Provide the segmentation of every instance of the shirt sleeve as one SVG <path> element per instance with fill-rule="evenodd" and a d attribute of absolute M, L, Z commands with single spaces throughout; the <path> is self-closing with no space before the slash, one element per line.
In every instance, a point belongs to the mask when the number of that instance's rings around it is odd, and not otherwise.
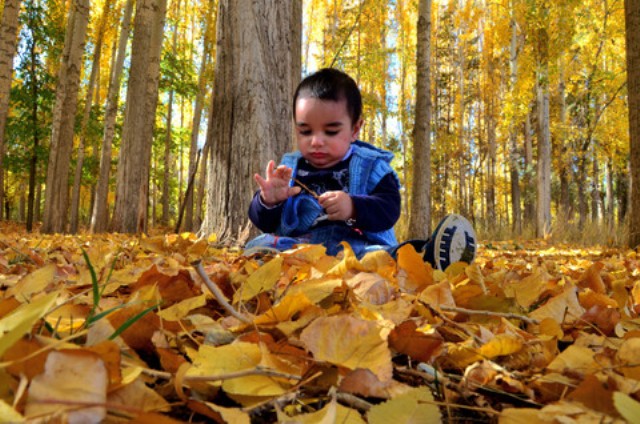
<path fill-rule="evenodd" d="M 262 231 L 268 233 L 272 233 L 276 231 L 280 223 L 283 207 L 283 203 L 273 207 L 268 207 L 263 204 L 260 199 L 260 191 L 258 190 L 254 195 L 249 208 L 248 214 L 251 221 L 254 225 Z"/>
<path fill-rule="evenodd" d="M 355 209 L 355 227 L 362 230 L 376 232 L 383 231 L 392 228 L 400 217 L 400 211 L 401 199 L 398 182 L 391 173 L 383 177 L 370 194 L 366 195 L 352 195 Z"/>

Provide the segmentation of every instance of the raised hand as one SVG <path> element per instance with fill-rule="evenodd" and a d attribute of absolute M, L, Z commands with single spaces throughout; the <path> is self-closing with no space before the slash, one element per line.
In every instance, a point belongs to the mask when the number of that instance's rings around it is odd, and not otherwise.
<path fill-rule="evenodd" d="M 355 217 L 355 208 L 352 200 L 348 193 L 341 191 L 328 191 L 319 196 L 318 200 L 320 204 L 325 210 L 327 213 L 329 220 L 347 220 Z"/>
<path fill-rule="evenodd" d="M 290 197 L 299 194 L 302 189 L 299 187 L 289 187 L 289 182 L 292 175 L 292 169 L 286 166 L 282 165 L 275 167 L 275 163 L 272 159 L 267 165 L 265 178 L 258 174 L 254 174 L 254 178 L 260 188 L 260 194 L 262 202 L 267 206 L 274 206 L 284 201 Z"/>

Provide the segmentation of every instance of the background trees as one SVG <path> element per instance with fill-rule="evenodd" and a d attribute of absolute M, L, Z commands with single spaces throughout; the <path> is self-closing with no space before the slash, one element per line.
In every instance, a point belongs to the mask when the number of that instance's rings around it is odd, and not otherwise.
<path fill-rule="evenodd" d="M 417 65 L 418 3 L 405 0 L 306 0 L 293 3 L 302 13 L 283 8 L 278 16 L 266 11 L 268 3 L 253 1 L 240 11 L 215 0 L 167 0 L 165 23 L 157 17 L 162 5 L 154 3 L 156 47 L 126 49 L 134 6 L 127 0 L 97 0 L 91 3 L 85 45 L 75 52 L 78 87 L 75 97 L 78 107 L 53 105 L 66 83 L 61 72 L 70 58 L 65 51 L 66 16 L 81 3 L 22 0 L 17 54 L 11 63 L 9 49 L 1 47 L 0 83 L 11 81 L 11 95 L 7 106 L 4 162 L 0 162 L 4 179 L 4 218 L 37 223 L 44 208 L 44 231 L 106 230 L 110 220 L 118 231 L 136 231 L 155 226 L 174 230 L 182 209 L 184 230 L 198 230 L 206 214 L 205 230 L 235 237 L 246 222 L 245 209 L 255 188 L 250 176 L 291 146 L 289 131 L 290 86 L 301 76 L 327 65 L 342 68 L 358 81 L 365 101 L 363 139 L 396 152 L 394 164 L 402 180 L 403 215 L 397 227 L 400 237 L 408 236 L 410 220 L 415 235 L 450 211 L 467 214 L 486 237 L 556 234 L 575 227 L 575 234 L 604 234 L 599 229 L 623 229 L 631 197 L 629 157 L 629 112 L 627 101 L 632 102 L 632 84 L 627 87 L 625 44 L 633 43 L 633 24 L 628 23 L 625 40 L 624 0 L 564 0 L 551 3 L 538 0 L 431 0 L 431 45 L 426 64 Z M 417 77 L 430 77 L 430 96 L 417 95 Z M 58 127 L 64 117 L 67 151 L 59 157 Z M 425 129 L 432 146 L 423 152 L 413 132 Z M 148 7 L 143 0 L 136 7 L 135 20 L 141 20 Z M 431 103 L 431 118 L 420 116 L 427 109 L 417 101 Z M 291 26 L 300 25 L 300 37 L 290 35 Z M 205 185 L 210 188 L 208 205 L 204 206 Z M 13 8 L 14 0 L 4 0 L 5 10 Z M 146 58 L 158 48 L 158 61 Z M 142 71 L 139 62 L 157 64 Z M 212 176 L 212 184 L 204 183 L 206 173 Z M 245 28 L 248 21 L 256 22 L 256 28 Z M 14 18 L 4 11 L 3 22 Z M 192 193 L 186 190 L 193 175 Z M 202 158 L 196 173 L 198 151 Z M 134 153 L 132 145 L 145 148 Z"/>

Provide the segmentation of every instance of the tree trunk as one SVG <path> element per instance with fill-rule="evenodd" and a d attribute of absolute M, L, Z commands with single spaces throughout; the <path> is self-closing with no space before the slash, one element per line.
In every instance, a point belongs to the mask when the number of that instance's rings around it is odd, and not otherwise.
<path fill-rule="evenodd" d="M 106 231 L 108 226 L 108 197 L 109 181 L 111 168 L 112 144 L 115 132 L 115 127 L 121 79 L 126 52 L 126 48 L 130 33 L 131 19 L 133 8 L 133 0 L 127 0 L 124 11 L 118 46 L 111 74 L 105 109 L 103 143 L 100 162 L 100 168 L 96 191 L 96 194 L 91 221 L 91 231 L 95 233 Z"/>
<path fill-rule="evenodd" d="M 169 98 L 167 107 L 166 130 L 164 145 L 164 168 L 162 194 L 162 209 L 161 224 L 168 227 L 170 212 L 170 182 L 172 173 L 170 171 L 174 164 L 172 160 L 171 150 L 172 144 L 172 132 L 174 93 L 172 87 L 169 92 Z M 178 22 L 180 18 L 180 8 L 181 0 L 177 0 L 175 4 L 175 24 L 174 24 L 171 48 L 174 58 L 177 51 L 178 27 Z M 182 173 L 182 166 L 181 166 L 178 174 L 181 179 Z M 182 164 L 182 156 L 180 153 L 180 163 Z M 182 192 L 181 184 L 178 193 Z M 170 82 L 172 85 L 176 82 L 172 80 Z"/>
<path fill-rule="evenodd" d="M 629 116 L 630 150 L 631 188 L 631 209 L 629 225 L 629 247 L 634 248 L 640 245 L 640 0 L 625 0 L 626 45 L 627 59 L 627 81 Z"/>
<path fill-rule="evenodd" d="M 203 106 L 205 101 L 206 79 L 206 71 L 210 56 L 209 49 L 215 46 L 211 41 L 209 35 L 211 28 L 215 26 L 217 16 L 215 10 L 210 10 L 206 18 L 204 40 L 203 42 L 204 50 L 199 72 L 198 83 L 198 90 L 196 94 L 193 116 L 189 157 L 188 175 L 191 176 L 195 172 L 197 152 L 199 148 L 198 143 Z M 196 229 L 194 223 L 193 215 L 194 209 L 194 194 L 195 190 L 186 193 L 185 204 L 185 221 L 184 226 L 186 231 L 193 231 Z M 213 2 L 210 2 L 213 9 Z"/>
<path fill-rule="evenodd" d="M 160 221 L 162 226 L 168 226 L 169 222 L 170 194 L 170 181 L 172 172 L 169 171 L 173 168 L 174 173 L 177 171 L 172 160 L 171 150 L 172 140 L 172 114 L 174 94 L 173 90 L 170 90 L 169 95 L 169 99 L 167 107 L 166 132 L 164 139 L 163 181 L 162 190 L 162 212 Z"/>
<path fill-rule="evenodd" d="M 547 5 L 542 5 L 540 12 L 540 25 L 537 31 L 537 104 L 538 115 L 537 138 L 538 143 L 537 152 L 537 187 L 536 210 L 536 237 L 544 237 L 549 233 L 551 225 L 551 168 L 550 120 L 549 103 L 549 56 L 548 49 L 549 38 L 547 28 L 547 24 L 549 12 Z"/>
<path fill-rule="evenodd" d="M 131 64 L 121 148 L 118 162 L 115 207 L 111 226 L 113 231 L 131 233 L 146 231 L 148 222 L 148 203 L 151 151 L 158 95 L 158 88 L 160 68 L 160 58 L 166 9 L 166 0 L 137 0 L 136 5 L 136 12 L 132 45 Z"/>
<path fill-rule="evenodd" d="M 29 44 L 31 58 L 30 75 L 32 86 L 32 99 L 33 97 L 31 122 L 33 131 L 33 149 L 31 153 L 29 175 L 29 188 L 27 214 L 26 227 L 27 232 L 31 232 L 33 228 L 34 206 L 37 172 L 37 163 L 38 159 L 37 154 L 39 145 L 38 122 L 38 102 L 34 100 L 38 97 L 38 76 L 36 68 L 37 60 L 37 47 L 35 41 L 31 40 Z"/>
<path fill-rule="evenodd" d="M 431 140 L 430 136 L 431 118 L 430 64 L 431 38 L 431 0 L 420 0 L 418 8 L 416 68 L 417 66 L 416 89 L 416 108 L 414 129 L 413 156 L 414 160 L 412 188 L 412 199 L 409 226 L 409 238 L 424 238 L 431 234 Z"/>
<path fill-rule="evenodd" d="M 4 154 L 5 150 L 4 145 L 4 136 L 9 107 L 9 98 L 11 86 L 13 69 L 13 59 L 16 52 L 17 40 L 18 19 L 21 0 L 4 0 L 4 7 L 0 24 L 0 212 L 4 202 Z M 0 213 L 0 221 L 3 215 Z"/>
<path fill-rule="evenodd" d="M 517 129 L 515 113 L 511 118 L 509 126 L 509 164 L 510 178 L 511 198 L 512 220 L 512 230 L 519 236 L 522 232 L 521 195 L 520 184 L 519 151 L 517 144 Z M 517 27 L 515 19 L 512 18 L 510 22 L 511 31 L 510 50 L 510 77 L 509 82 L 512 95 L 512 101 L 515 101 L 515 95 L 518 70 L 517 35 Z"/>
<path fill-rule="evenodd" d="M 79 215 L 80 193 L 82 173 L 87 135 L 87 129 L 93 104 L 94 91 L 98 74 L 103 41 L 104 31 L 113 0 L 107 0 L 104 6 L 95 43 L 91 72 L 86 95 L 81 127 L 80 139 L 78 147 L 71 201 L 71 208 L 70 231 L 73 235 L 77 232 L 79 223 Z"/>
<path fill-rule="evenodd" d="M 53 112 L 51 142 L 47 172 L 45 206 L 41 231 L 45 233 L 65 233 L 68 219 L 69 197 L 68 177 L 73 144 L 75 116 L 77 109 L 80 73 L 84 51 L 86 30 L 88 24 L 90 8 L 89 0 L 75 0 L 70 10 L 63 54 L 56 91 L 56 100 Z"/>
<path fill-rule="evenodd" d="M 569 169 L 570 165 L 567 156 L 567 147 L 568 139 L 567 122 L 566 118 L 567 112 L 565 96 L 566 85 L 564 68 L 561 63 L 560 80 L 558 90 L 559 113 L 560 127 L 558 145 L 560 150 L 559 155 L 559 164 L 558 176 L 560 183 L 559 216 L 561 222 L 568 222 L 570 218 L 570 210 Z"/>
<path fill-rule="evenodd" d="M 532 113 L 528 113 L 525 119 L 524 128 L 524 174 L 523 178 L 524 194 L 524 223 L 528 225 L 533 225 L 535 221 L 536 202 L 535 197 L 536 190 L 534 184 L 533 158 L 532 121 L 531 123 Z"/>
<path fill-rule="evenodd" d="M 255 190 L 253 174 L 262 171 L 269 159 L 278 159 L 291 145 L 291 102 L 294 86 L 300 78 L 300 24 L 296 21 L 301 19 L 301 6 L 275 0 L 220 0 L 218 13 L 216 66 L 213 96 L 213 118 L 209 125 L 208 139 L 211 143 L 212 154 L 208 169 L 207 213 L 201 232 L 208 234 L 215 233 L 222 239 L 235 236 L 248 225 L 246 209 Z"/>

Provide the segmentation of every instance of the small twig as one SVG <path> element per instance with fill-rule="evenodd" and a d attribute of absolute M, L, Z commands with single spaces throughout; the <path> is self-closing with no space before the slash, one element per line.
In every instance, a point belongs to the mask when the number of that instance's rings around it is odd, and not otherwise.
<path fill-rule="evenodd" d="M 338 401 L 347 405 L 360 411 L 366 412 L 370 410 L 373 405 L 370 403 L 352 394 L 344 392 L 338 392 L 336 396 Z"/>
<path fill-rule="evenodd" d="M 216 284 L 211 281 L 207 275 L 202 265 L 201 261 L 197 261 L 192 264 L 195 268 L 200 276 L 221 306 L 226 310 L 233 316 L 244 323 L 249 324 L 253 323 L 251 319 L 235 310 L 231 304 L 225 299 L 225 297 Z"/>
<path fill-rule="evenodd" d="M 485 310 L 475 310 L 457 307 L 453 307 L 441 305 L 440 304 L 439 308 L 445 311 L 450 312 L 465 313 L 463 314 L 476 315 L 488 316 L 503 317 L 509 319 L 518 319 L 526 322 L 530 324 L 534 324 L 536 325 L 541 323 L 537 320 L 523 315 L 511 313 L 504 313 Z"/>
<path fill-rule="evenodd" d="M 301 376 L 285 373 L 257 366 L 256 368 L 223 374 L 218 375 L 200 376 L 185 376 L 184 379 L 186 381 L 207 382 L 224 380 L 255 375 L 282 378 L 290 380 L 302 380 Z"/>
<path fill-rule="evenodd" d="M 298 180 L 299 179 L 294 178 L 293 181 L 310 194 L 315 198 L 318 199 L 319 197 L 317 193 Z"/>
<path fill-rule="evenodd" d="M 482 344 L 482 340 L 474 333 L 464 326 L 454 321 L 447 317 L 442 313 L 434 307 L 430 306 L 432 305 L 425 304 L 425 306 L 429 307 L 432 312 L 446 323 L 453 327 L 458 329 L 473 339 L 476 343 Z M 439 306 L 440 309 L 444 309 L 443 306 Z"/>
<path fill-rule="evenodd" d="M 188 382 L 194 381 L 197 382 L 208 382 L 219 381 L 255 375 L 282 378 L 292 380 L 302 380 L 301 376 L 285 373 L 258 366 L 254 368 L 224 374 L 212 375 L 206 375 L 184 376 L 183 381 Z M 150 376 L 169 380 L 173 378 L 175 375 L 171 373 L 147 368 L 142 368 L 141 371 L 145 374 Z"/>

